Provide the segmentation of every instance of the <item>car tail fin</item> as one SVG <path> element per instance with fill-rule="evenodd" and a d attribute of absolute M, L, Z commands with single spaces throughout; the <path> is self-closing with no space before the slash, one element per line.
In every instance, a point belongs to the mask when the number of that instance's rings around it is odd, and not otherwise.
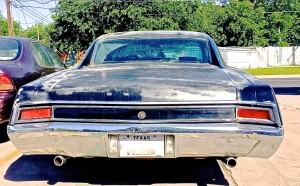
<path fill-rule="evenodd" d="M 12 91 L 16 90 L 15 86 L 12 80 L 8 75 L 4 73 L 0 73 L 0 91 Z"/>

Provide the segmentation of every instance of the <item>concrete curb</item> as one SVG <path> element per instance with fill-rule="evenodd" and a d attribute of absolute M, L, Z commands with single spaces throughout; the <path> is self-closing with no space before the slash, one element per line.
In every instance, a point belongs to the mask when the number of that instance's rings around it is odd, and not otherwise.
<path fill-rule="evenodd" d="M 260 79 L 273 78 L 300 78 L 300 74 L 297 74 L 293 75 L 258 75 L 254 77 L 256 77 Z"/>

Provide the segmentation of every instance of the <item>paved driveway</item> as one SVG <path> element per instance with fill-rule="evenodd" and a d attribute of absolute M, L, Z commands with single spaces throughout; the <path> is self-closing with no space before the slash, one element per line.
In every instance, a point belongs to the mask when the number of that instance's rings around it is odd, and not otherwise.
<path fill-rule="evenodd" d="M 232 175 L 234 179 L 238 185 L 271 185 L 269 186 L 280 185 L 284 186 L 291 185 L 300 185 L 300 96 L 276 96 L 279 102 L 284 124 L 285 132 L 285 136 L 283 141 L 279 149 L 275 155 L 268 159 L 261 159 L 239 158 L 237 161 L 237 166 L 233 169 L 231 169 Z"/>

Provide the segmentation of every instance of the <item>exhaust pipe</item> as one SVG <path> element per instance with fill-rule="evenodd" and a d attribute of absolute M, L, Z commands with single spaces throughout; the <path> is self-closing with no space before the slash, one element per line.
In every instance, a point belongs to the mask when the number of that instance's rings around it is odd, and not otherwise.
<path fill-rule="evenodd" d="M 61 155 L 57 156 L 54 158 L 54 165 L 59 167 L 65 164 L 67 159 L 69 158 L 66 159 L 64 156 L 59 156 Z"/>
<path fill-rule="evenodd" d="M 229 157 L 224 160 L 226 161 L 223 160 L 226 165 L 230 168 L 234 168 L 237 164 L 236 159 L 237 158 Z"/>

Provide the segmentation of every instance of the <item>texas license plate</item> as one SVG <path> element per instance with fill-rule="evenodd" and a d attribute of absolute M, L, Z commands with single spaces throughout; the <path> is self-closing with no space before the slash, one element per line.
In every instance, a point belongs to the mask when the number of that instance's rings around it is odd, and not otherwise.
<path fill-rule="evenodd" d="M 119 149 L 120 157 L 145 157 L 149 156 L 154 157 L 163 157 L 164 155 L 164 136 L 160 135 L 141 135 L 137 136 L 133 135 L 120 135 L 119 138 Z"/>

